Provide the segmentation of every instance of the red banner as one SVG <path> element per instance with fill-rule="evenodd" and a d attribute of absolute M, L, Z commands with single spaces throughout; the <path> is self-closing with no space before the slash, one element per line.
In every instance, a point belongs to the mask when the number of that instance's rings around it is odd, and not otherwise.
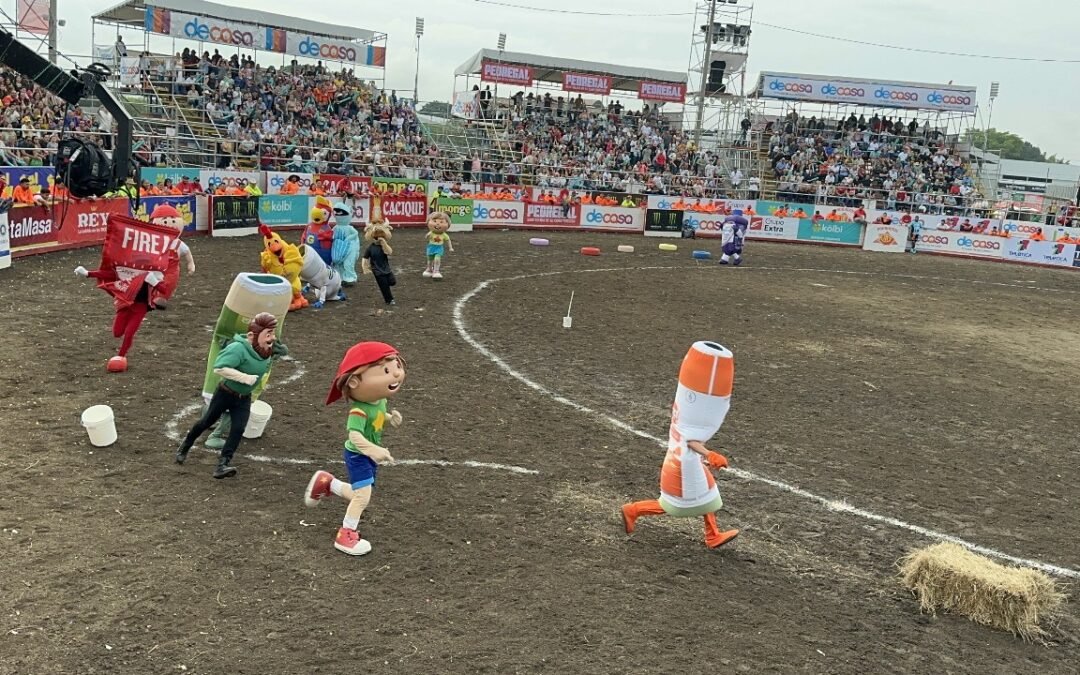
<path fill-rule="evenodd" d="M 569 72 L 563 72 L 563 90 L 570 92 L 590 93 L 594 94 L 607 95 L 611 93 L 611 78 L 607 76 Z"/>
<path fill-rule="evenodd" d="M 49 30 L 50 0 L 18 0 L 16 9 L 17 27 L 24 31 L 41 35 L 47 35 Z"/>
<path fill-rule="evenodd" d="M 579 206 L 573 205 L 566 207 L 559 205 L 537 204 L 527 204 L 524 217 L 524 225 L 546 225 L 579 226 Z"/>
<path fill-rule="evenodd" d="M 60 244 L 86 243 L 91 242 L 96 243 L 104 240 L 109 216 L 114 215 L 128 216 L 129 212 L 129 202 L 125 197 L 115 199 L 75 201 L 57 204 L 54 209 L 54 213 L 63 219 L 57 238 Z"/>
<path fill-rule="evenodd" d="M 371 195 L 371 177 L 349 176 L 334 174 L 316 174 L 314 178 L 316 184 L 324 190 L 327 196 L 339 196 L 352 195 L 358 197 L 366 197 Z"/>
<path fill-rule="evenodd" d="M 686 88 L 684 84 L 669 83 L 649 81 L 642 81 L 639 85 L 639 98 L 646 100 L 685 103 Z"/>
<path fill-rule="evenodd" d="M 12 249 L 30 245 L 43 244 L 52 244 L 57 242 L 59 227 L 56 226 L 51 209 L 40 206 L 22 206 L 13 208 L 9 211 L 8 216 L 10 243 Z M 61 213 L 56 213 L 56 218 L 59 219 Z"/>
<path fill-rule="evenodd" d="M 490 61 L 486 59 L 482 61 L 481 80 L 493 82 L 526 86 L 531 86 L 533 81 L 533 75 L 531 67 L 527 66 Z"/>
<path fill-rule="evenodd" d="M 428 208 L 426 197 L 422 195 L 416 196 L 399 195 L 397 196 L 386 196 L 376 201 L 376 205 L 372 207 L 373 215 L 376 208 L 380 205 L 383 216 L 393 225 L 404 224 L 424 224 L 427 218 Z"/>
<path fill-rule="evenodd" d="M 156 271 L 167 273 L 166 280 L 155 289 L 167 297 L 171 294 L 171 289 L 162 287 L 170 283 L 170 262 L 175 269 L 176 260 L 173 252 L 178 238 L 177 231 L 171 228 L 123 216 L 109 215 L 100 267 L 92 274 L 98 281 L 98 286 L 114 297 L 121 305 L 133 303 L 147 272 Z"/>

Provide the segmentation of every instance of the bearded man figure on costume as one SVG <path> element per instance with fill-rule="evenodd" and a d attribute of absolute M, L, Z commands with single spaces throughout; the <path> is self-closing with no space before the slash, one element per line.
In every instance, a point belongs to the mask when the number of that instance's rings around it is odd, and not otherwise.
<path fill-rule="evenodd" d="M 348 502 L 345 518 L 335 538 L 334 548 L 349 555 L 359 556 L 370 552 L 372 545 L 357 532 L 360 517 L 369 504 L 378 466 L 394 461 L 388 450 L 381 445 L 384 426 L 387 421 L 396 429 L 403 422 L 400 411 L 388 411 L 387 400 L 398 392 L 405 378 L 405 365 L 396 348 L 382 342 L 363 342 L 350 348 L 340 365 L 326 401 L 327 406 L 344 396 L 351 403 L 347 424 L 348 439 L 345 443 L 344 456 L 349 482 L 339 480 L 327 471 L 317 471 L 310 480 L 305 491 L 305 504 L 310 507 L 317 506 L 321 499 L 334 493 Z"/>
<path fill-rule="evenodd" d="M 677 517 L 704 517 L 706 547 L 716 548 L 728 543 L 739 534 L 739 530 L 719 531 L 714 513 L 724 506 L 715 479 L 709 469 L 722 469 L 728 466 L 727 458 L 703 445 L 721 428 L 729 410 L 734 374 L 733 353 L 717 343 L 700 341 L 693 344 L 682 362 L 669 430 L 668 449 L 660 474 L 660 498 L 623 505 L 622 516 L 627 534 L 633 534 L 638 517 L 666 514 Z"/>
<path fill-rule="evenodd" d="M 220 479 L 236 475 L 236 469 L 231 465 L 231 461 L 241 441 L 250 416 L 251 396 L 258 383 L 269 370 L 276 340 L 277 317 L 263 311 L 250 321 L 247 334 L 237 334 L 231 343 L 219 353 L 214 363 L 214 373 L 222 378 L 202 417 L 191 429 L 175 454 L 175 462 L 182 465 L 187 459 L 190 450 L 201 435 L 208 430 L 226 413 L 230 415 L 231 425 L 228 437 L 221 451 L 218 464 L 213 474 L 214 478 Z"/>
<path fill-rule="evenodd" d="M 110 216 L 100 268 L 91 272 L 81 265 L 74 270 L 75 275 L 97 279 L 99 287 L 114 297 L 115 315 L 112 330 L 114 337 L 122 339 L 116 356 L 109 359 L 106 370 L 113 373 L 126 371 L 128 366 L 127 357 L 135 336 L 149 311 L 165 309 L 179 282 L 180 258 L 185 259 L 188 276 L 195 274 L 195 263 L 189 247 L 178 238 L 185 227 L 182 215 L 172 206 L 163 204 L 156 207 L 150 216 L 151 228 L 139 221 L 124 217 Z M 163 254 L 154 252 L 161 241 L 168 248 Z M 142 249 L 133 243 L 143 244 Z"/>

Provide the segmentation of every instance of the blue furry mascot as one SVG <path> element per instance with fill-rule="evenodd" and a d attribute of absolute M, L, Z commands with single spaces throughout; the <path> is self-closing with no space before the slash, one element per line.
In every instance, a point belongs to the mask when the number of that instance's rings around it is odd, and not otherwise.
<path fill-rule="evenodd" d="M 737 266 L 741 265 L 744 239 L 748 228 L 748 222 L 741 209 L 735 209 L 733 214 L 725 219 L 722 228 L 722 256 L 718 264 L 724 265 L 733 264 Z"/>
<path fill-rule="evenodd" d="M 331 253 L 332 265 L 339 275 L 344 286 L 353 286 L 357 280 L 356 266 L 360 255 L 360 235 L 356 229 L 351 223 L 351 214 L 341 214 L 335 208 L 335 213 L 340 216 L 348 216 L 334 228 Z"/>

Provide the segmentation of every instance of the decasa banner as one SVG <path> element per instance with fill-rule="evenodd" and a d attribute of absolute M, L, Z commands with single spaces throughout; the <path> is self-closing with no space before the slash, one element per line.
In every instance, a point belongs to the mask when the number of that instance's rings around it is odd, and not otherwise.
<path fill-rule="evenodd" d="M 524 225 L 524 204 L 520 202 L 494 201 L 483 200 L 474 200 L 473 205 L 473 225 Z"/>
<path fill-rule="evenodd" d="M 1000 237 L 963 232 L 932 230 L 923 230 L 920 234 L 916 247 L 916 251 L 920 251 L 956 255 L 982 257 L 996 259 L 1003 259 L 1005 247 L 1008 239 Z"/>
<path fill-rule="evenodd" d="M 582 228 L 631 232 L 640 232 L 644 231 L 645 213 L 642 209 L 625 207 L 592 206 L 586 205 L 581 208 L 580 224 Z"/>
<path fill-rule="evenodd" d="M 315 184 L 315 175 L 310 173 L 268 171 L 264 172 L 266 179 L 266 187 L 265 194 L 270 195 L 276 195 L 285 194 L 288 188 L 287 194 L 308 195 L 310 188 Z M 296 186 L 294 190 L 291 186 Z"/>
<path fill-rule="evenodd" d="M 212 43 L 244 48 L 266 49 L 265 30 L 257 25 L 207 17 L 203 17 L 154 6 L 147 4 L 145 14 L 145 31 L 193 41 Z"/>
<path fill-rule="evenodd" d="M 762 72 L 759 81 L 759 95 L 765 98 L 805 100 L 835 103 L 852 103 L 878 107 L 974 112 L 977 104 L 976 88 L 952 85 L 927 85 L 879 81 L 850 80 L 809 75 Z"/>

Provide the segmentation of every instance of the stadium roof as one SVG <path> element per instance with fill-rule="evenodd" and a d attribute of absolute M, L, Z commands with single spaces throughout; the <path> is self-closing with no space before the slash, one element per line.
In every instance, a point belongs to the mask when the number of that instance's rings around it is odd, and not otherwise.
<path fill-rule="evenodd" d="M 119 24 L 142 30 L 145 25 L 146 5 L 189 14 L 294 31 L 322 37 L 340 38 L 362 42 L 370 42 L 383 38 L 384 34 L 369 30 L 334 24 L 325 23 L 252 9 L 228 6 L 202 0 L 128 0 L 94 15 L 93 20 Z"/>
<path fill-rule="evenodd" d="M 572 72 L 611 76 L 613 89 L 624 91 L 637 91 L 641 81 L 687 84 L 686 72 L 669 71 L 646 68 L 635 68 L 627 66 L 513 52 L 501 51 L 493 49 L 482 49 L 455 70 L 455 75 L 467 75 L 480 74 L 484 59 L 506 64 L 529 66 L 533 69 L 533 77 L 537 80 L 562 85 L 564 72 Z"/>

